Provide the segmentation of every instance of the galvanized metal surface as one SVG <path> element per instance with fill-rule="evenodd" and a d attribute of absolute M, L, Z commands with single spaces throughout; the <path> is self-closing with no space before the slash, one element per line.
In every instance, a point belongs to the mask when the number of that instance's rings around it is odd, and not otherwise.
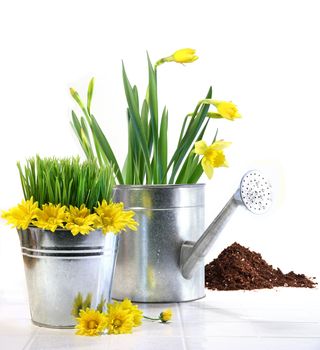
<path fill-rule="evenodd" d="M 271 205 L 272 201 L 271 186 L 264 176 L 257 169 L 248 172 L 243 176 L 239 188 L 204 233 L 204 184 L 184 185 L 171 185 L 117 186 L 114 190 L 114 200 L 124 202 L 126 208 L 136 211 L 136 219 L 140 225 L 137 233 L 131 232 L 121 235 L 116 271 L 112 295 L 117 299 L 129 298 L 137 302 L 180 302 L 198 299 L 204 297 L 204 258 L 238 206 L 242 205 L 255 214 L 265 213 Z"/>
<path fill-rule="evenodd" d="M 112 294 L 114 299 L 122 299 L 127 297 L 136 302 L 179 302 L 199 299 L 205 296 L 204 285 L 204 264 L 202 260 L 199 264 L 192 278 L 188 280 L 182 276 L 180 268 L 180 251 L 183 243 L 190 241 L 194 242 L 200 237 L 204 230 L 204 184 L 198 184 L 193 185 L 118 186 L 114 190 L 114 202 L 123 201 L 127 209 L 135 210 L 135 218 L 140 224 L 137 232 L 128 231 L 119 236 L 119 248 Z"/>
<path fill-rule="evenodd" d="M 223 209 L 208 227 L 198 241 L 193 244 L 189 242 L 182 245 L 181 252 L 181 259 L 180 257 L 182 275 L 187 279 L 191 278 L 197 269 L 199 264 L 209 251 L 236 209 L 240 205 L 244 206 L 251 212 L 255 214 L 263 214 L 269 209 L 272 203 L 272 195 L 271 186 L 268 180 L 257 170 L 251 170 L 245 174 L 242 178 L 238 189 L 227 203 Z"/>
<path fill-rule="evenodd" d="M 88 294 L 92 293 L 92 307 L 96 307 L 103 298 L 109 302 L 117 248 L 117 237 L 110 233 L 105 236 L 99 231 L 94 231 L 87 235 L 81 235 L 73 236 L 70 231 L 58 230 L 53 232 L 29 226 L 28 230 L 18 230 L 23 257 L 29 297 L 30 310 L 32 321 L 39 326 L 58 328 L 67 328 L 74 327 L 75 320 L 71 313 L 75 297 L 80 293 L 85 298 Z"/>
<path fill-rule="evenodd" d="M 219 214 L 209 226 L 197 242 L 193 242 L 193 244 L 190 242 L 185 243 L 181 248 L 181 257 L 180 261 L 181 267 L 181 272 L 185 279 L 191 279 L 197 269 L 199 264 L 208 253 L 234 212 L 238 205 L 233 196 L 228 202 L 223 209 Z"/>

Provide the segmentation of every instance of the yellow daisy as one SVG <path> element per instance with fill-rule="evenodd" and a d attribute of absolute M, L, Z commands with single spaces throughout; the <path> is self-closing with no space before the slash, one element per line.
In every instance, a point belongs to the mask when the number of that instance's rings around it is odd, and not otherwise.
<path fill-rule="evenodd" d="M 231 144 L 230 142 L 220 141 L 215 141 L 212 145 L 208 146 L 205 141 L 201 140 L 196 142 L 194 152 L 199 155 L 203 155 L 201 162 L 202 168 L 210 180 L 213 175 L 214 168 L 221 167 L 227 167 L 228 165 L 224 154 L 223 149 L 227 147 Z"/>
<path fill-rule="evenodd" d="M 17 229 L 21 229 L 25 230 L 29 226 L 33 219 L 37 217 L 36 211 L 38 207 L 38 202 L 33 202 L 33 197 L 32 197 L 28 200 L 22 200 L 22 202 L 15 207 L 14 207 L 7 211 L 3 212 L 1 216 L 6 220 L 7 220 L 7 223 L 12 225 L 12 227 L 16 227 Z"/>
<path fill-rule="evenodd" d="M 139 310 L 138 305 L 134 305 L 130 300 L 126 298 L 120 304 L 123 310 L 129 310 L 133 317 L 133 326 L 136 327 L 142 324 L 143 311 Z"/>
<path fill-rule="evenodd" d="M 80 207 L 80 209 L 71 205 L 70 204 L 69 211 L 66 215 L 66 226 L 65 224 L 66 229 L 70 230 L 74 236 L 80 233 L 84 235 L 94 230 L 94 226 L 97 219 L 97 214 L 90 214 L 90 211 L 83 203 Z"/>
<path fill-rule="evenodd" d="M 43 229 L 49 230 L 53 232 L 59 227 L 65 228 L 64 227 L 64 223 L 66 220 L 66 207 L 64 206 L 61 207 L 61 204 L 55 205 L 51 203 L 47 204 L 42 205 L 42 209 L 37 209 L 36 213 L 37 215 L 37 220 L 34 220 L 32 223 L 36 226 Z"/>
<path fill-rule="evenodd" d="M 136 214 L 132 211 L 127 211 L 123 209 L 123 203 L 112 203 L 108 204 L 104 199 L 101 204 L 98 202 L 98 208 L 95 208 L 95 210 L 98 215 L 98 222 L 97 227 L 102 229 L 102 233 L 112 232 L 116 234 L 117 233 L 124 230 L 125 232 L 127 228 L 136 231 L 138 223 L 132 217 Z"/>
<path fill-rule="evenodd" d="M 93 309 L 86 308 L 86 310 L 80 310 L 79 317 L 75 319 L 78 323 L 75 327 L 77 330 L 76 334 L 78 335 L 91 336 L 97 336 L 102 334 L 106 328 L 106 318 L 105 314 L 102 313 Z"/>
<path fill-rule="evenodd" d="M 132 333 L 132 329 L 134 326 L 133 314 L 128 309 L 124 309 L 119 302 L 115 302 L 112 304 L 108 304 L 108 310 L 106 316 L 106 326 L 108 330 L 108 334 L 123 334 Z"/>

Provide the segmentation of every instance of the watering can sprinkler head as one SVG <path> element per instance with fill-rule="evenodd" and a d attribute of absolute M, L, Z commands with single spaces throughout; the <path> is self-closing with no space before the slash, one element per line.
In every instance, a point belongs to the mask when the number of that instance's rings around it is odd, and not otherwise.
<path fill-rule="evenodd" d="M 263 174 L 256 170 L 250 170 L 241 178 L 240 186 L 222 210 L 198 240 L 197 242 L 186 242 L 181 246 L 180 261 L 181 272 L 184 278 L 190 279 L 196 269 L 198 264 L 205 256 L 207 254 L 235 210 L 240 204 L 254 214 L 262 214 L 269 210 L 272 203 L 272 193 L 270 184 Z"/>
<path fill-rule="evenodd" d="M 242 178 L 238 189 L 234 195 L 234 199 L 241 205 L 245 206 L 249 211 L 255 214 L 262 214 L 268 211 L 272 203 L 272 190 L 271 185 L 268 181 L 263 174 L 256 170 L 251 170 L 246 173 Z"/>

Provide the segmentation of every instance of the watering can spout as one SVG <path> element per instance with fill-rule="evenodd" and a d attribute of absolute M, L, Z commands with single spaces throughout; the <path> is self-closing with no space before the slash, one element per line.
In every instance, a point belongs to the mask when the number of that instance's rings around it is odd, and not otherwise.
<path fill-rule="evenodd" d="M 240 186 L 222 210 L 201 236 L 197 242 L 184 242 L 181 248 L 180 259 L 180 264 L 181 272 L 184 278 L 188 279 L 192 278 L 193 274 L 196 270 L 198 265 L 209 251 L 217 239 L 219 235 L 239 205 L 244 205 L 250 212 L 257 214 L 262 214 L 266 212 L 271 205 L 272 200 L 271 185 L 261 173 L 255 169 L 246 173 L 241 180 Z"/>

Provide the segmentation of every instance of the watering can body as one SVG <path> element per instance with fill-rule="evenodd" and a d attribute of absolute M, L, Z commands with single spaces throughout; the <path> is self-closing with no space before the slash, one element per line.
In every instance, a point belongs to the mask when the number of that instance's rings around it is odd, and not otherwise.
<path fill-rule="evenodd" d="M 135 211 L 135 218 L 139 225 L 137 232 L 123 232 L 119 238 L 119 248 L 113 285 L 112 298 L 120 300 L 128 298 L 136 302 L 181 302 L 199 299 L 205 297 L 204 280 L 204 260 L 200 258 L 191 276 L 185 278 L 182 273 L 181 262 L 182 245 L 185 253 L 189 244 L 191 248 L 204 232 L 204 184 L 194 184 L 192 185 L 152 185 L 130 186 L 124 185 L 116 186 L 114 190 L 114 202 L 122 201 L 126 209 Z"/>
<path fill-rule="evenodd" d="M 126 209 L 134 210 L 139 224 L 138 232 L 125 233 L 121 235 L 112 296 L 116 299 L 123 299 L 127 297 L 136 302 L 179 302 L 195 300 L 204 297 L 204 258 L 235 211 L 241 205 L 253 214 L 263 214 L 269 209 L 272 203 L 272 190 L 269 181 L 258 170 L 250 170 L 242 178 L 239 187 L 218 215 L 204 232 L 204 184 L 175 185 L 116 186 L 114 190 L 114 199 L 124 203 Z"/>

